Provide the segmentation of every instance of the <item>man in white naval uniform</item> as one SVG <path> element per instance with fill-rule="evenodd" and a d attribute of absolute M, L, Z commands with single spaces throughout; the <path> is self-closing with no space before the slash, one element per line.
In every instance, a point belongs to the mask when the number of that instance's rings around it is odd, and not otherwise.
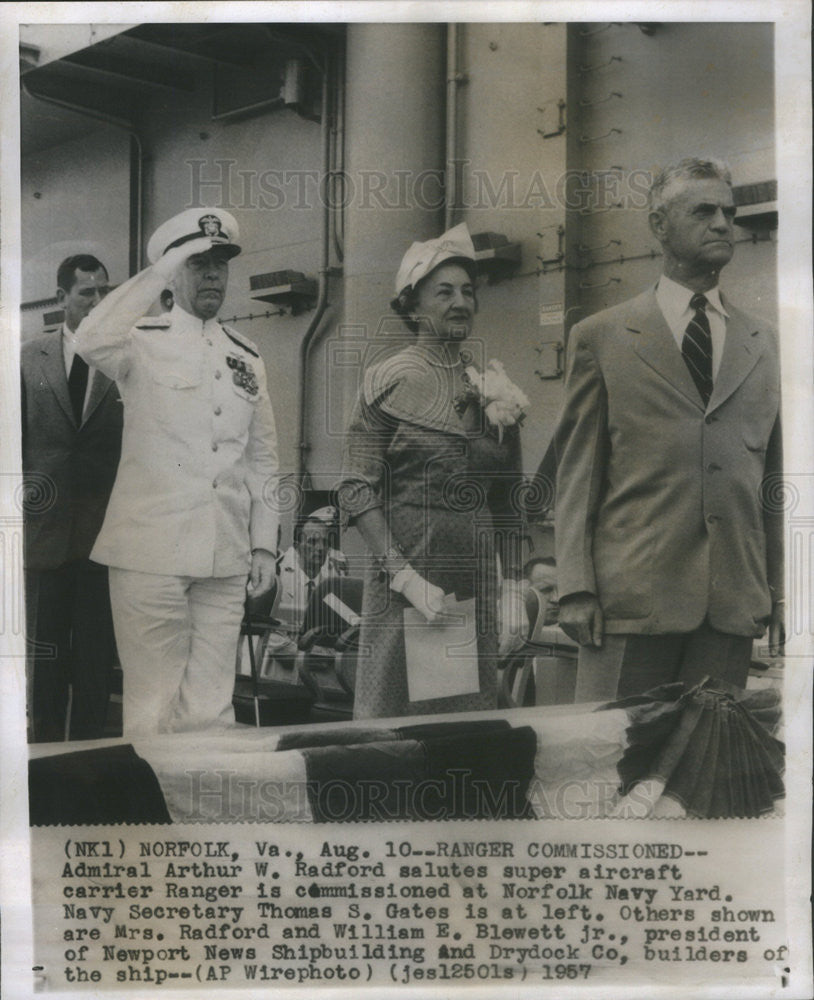
<path fill-rule="evenodd" d="M 109 567 L 111 599 L 117 641 L 124 674 L 124 733 L 129 736 L 233 724 L 232 696 L 235 646 L 242 617 L 247 578 L 252 596 L 268 590 L 274 580 L 278 517 L 271 504 L 277 473 L 276 433 L 263 362 L 253 344 L 215 319 L 224 298 L 230 258 L 239 252 L 237 223 L 229 213 L 218 209 L 190 209 L 161 225 L 146 248 L 151 265 L 112 292 L 76 331 L 76 350 L 91 364 L 117 382 L 125 408 L 122 453 L 116 481 L 92 558 Z M 169 314 L 142 318 L 166 286 L 172 290 L 175 304 Z"/>

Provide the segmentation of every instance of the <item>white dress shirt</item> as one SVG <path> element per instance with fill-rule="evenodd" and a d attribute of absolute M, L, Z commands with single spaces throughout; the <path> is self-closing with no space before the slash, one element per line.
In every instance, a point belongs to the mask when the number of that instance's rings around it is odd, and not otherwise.
<path fill-rule="evenodd" d="M 688 324 L 695 313 L 690 307 L 690 302 L 695 292 L 662 275 L 657 285 L 656 296 L 658 304 L 680 351 Z M 719 288 L 717 286 L 703 293 L 707 300 L 706 313 L 709 321 L 712 345 L 712 369 L 713 381 L 717 375 L 721 362 L 726 333 L 726 322 L 728 315 L 721 301 Z"/>
<path fill-rule="evenodd" d="M 312 591 L 319 583 L 334 576 L 344 575 L 341 568 L 346 564 L 346 559 L 340 550 L 329 549 L 324 562 L 316 577 L 310 579 L 302 568 L 298 552 L 292 544 L 284 554 L 279 567 L 279 588 L 274 613 L 276 617 L 280 618 L 288 629 L 296 633 L 301 627 Z"/>

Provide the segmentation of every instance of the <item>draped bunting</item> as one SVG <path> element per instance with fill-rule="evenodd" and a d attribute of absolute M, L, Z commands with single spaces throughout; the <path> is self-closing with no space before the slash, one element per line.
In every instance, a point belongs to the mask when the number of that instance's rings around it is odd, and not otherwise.
<path fill-rule="evenodd" d="M 761 816 L 773 810 L 783 794 L 783 745 L 774 735 L 780 724 L 780 693 L 770 688 L 743 693 L 710 678 L 688 690 L 678 682 L 590 711 L 579 705 L 568 711 L 536 708 L 397 725 L 400 719 L 357 728 L 353 723 L 279 730 L 238 729 L 217 733 L 189 733 L 157 737 L 148 743 L 89 749 L 30 761 L 31 823 L 37 825 L 60 823 L 311 822 L 478 819 L 641 817 L 663 814 L 668 802 L 676 815 L 710 818 Z"/>

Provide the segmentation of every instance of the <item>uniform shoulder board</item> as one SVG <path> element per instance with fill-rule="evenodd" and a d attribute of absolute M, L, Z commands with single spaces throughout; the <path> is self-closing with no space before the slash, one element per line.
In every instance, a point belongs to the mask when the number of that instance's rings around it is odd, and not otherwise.
<path fill-rule="evenodd" d="M 221 327 L 226 336 L 238 346 L 254 357 L 259 358 L 259 354 L 253 345 L 250 346 L 251 342 L 247 343 L 236 335 L 230 328 L 221 323 Z"/>
<path fill-rule="evenodd" d="M 147 330 L 168 329 L 172 323 L 168 312 L 158 316 L 148 316 L 144 317 L 135 324 L 135 328 L 141 330 Z"/>

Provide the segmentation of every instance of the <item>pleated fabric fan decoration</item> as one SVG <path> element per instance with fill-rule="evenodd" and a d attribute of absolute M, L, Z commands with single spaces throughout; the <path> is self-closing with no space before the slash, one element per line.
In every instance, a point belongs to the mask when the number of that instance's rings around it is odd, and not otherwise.
<path fill-rule="evenodd" d="M 599 710 L 624 708 L 629 715 L 628 745 L 617 765 L 622 796 L 641 783 L 652 782 L 662 787 L 661 794 L 680 802 L 688 816 L 699 818 L 754 818 L 774 811 L 776 799 L 783 798 L 784 744 L 774 737 L 780 722 L 780 693 L 772 688 L 743 691 L 710 676 L 688 690 L 682 683 L 664 685 L 638 696 L 615 702 Z"/>

